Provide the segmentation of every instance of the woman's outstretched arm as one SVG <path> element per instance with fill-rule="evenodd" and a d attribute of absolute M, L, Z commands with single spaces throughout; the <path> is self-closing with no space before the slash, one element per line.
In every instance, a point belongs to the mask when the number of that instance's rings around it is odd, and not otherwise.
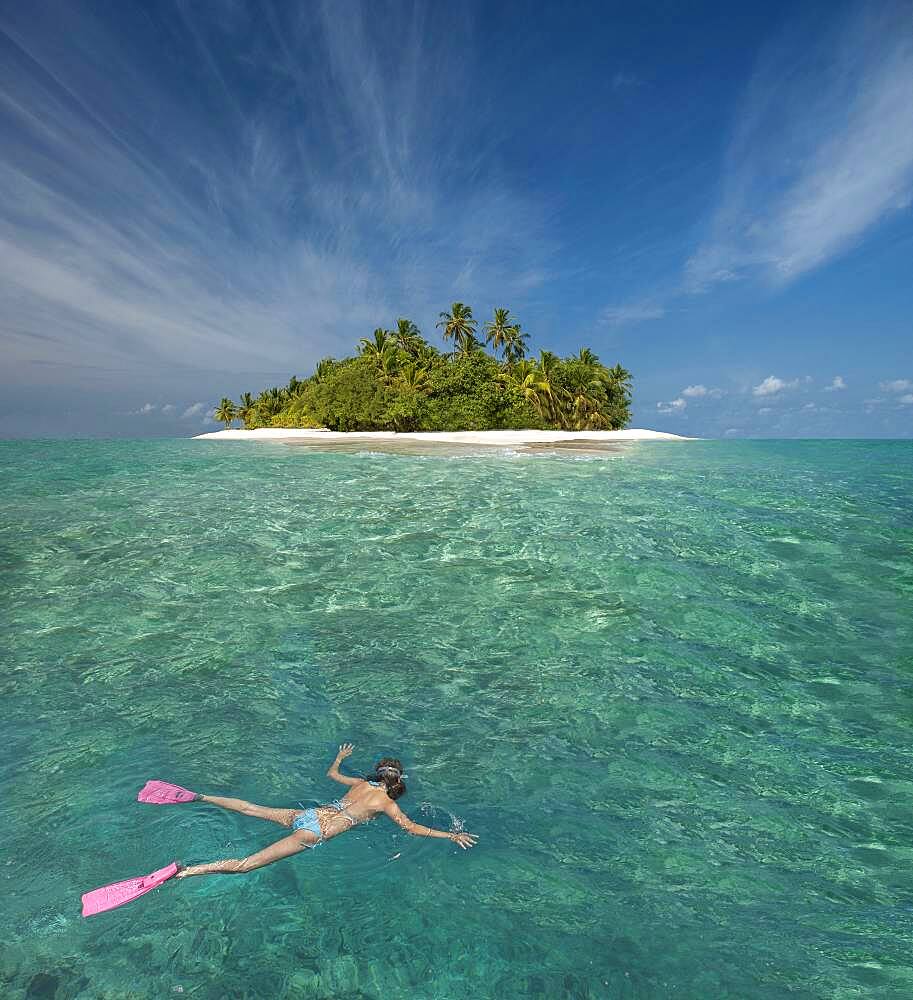
<path fill-rule="evenodd" d="M 398 825 L 412 835 L 430 837 L 441 839 L 448 839 L 457 844 L 465 850 L 475 845 L 478 839 L 476 835 L 463 832 L 450 832 L 416 824 L 391 800 L 384 808 L 385 813 Z"/>
<path fill-rule="evenodd" d="M 349 743 L 344 743 L 339 747 L 339 751 L 334 761 L 327 772 L 327 776 L 343 784 L 351 786 L 356 785 L 361 783 L 363 779 L 348 776 L 341 773 L 338 768 L 341 761 L 351 755 L 354 749 L 353 745 Z"/>

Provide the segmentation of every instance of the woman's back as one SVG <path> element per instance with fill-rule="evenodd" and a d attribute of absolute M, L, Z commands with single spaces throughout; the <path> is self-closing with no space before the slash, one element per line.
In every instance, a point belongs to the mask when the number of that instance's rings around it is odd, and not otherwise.
<path fill-rule="evenodd" d="M 389 799 L 385 787 L 379 783 L 367 781 L 361 781 L 355 785 L 339 800 L 331 805 L 318 807 L 317 811 L 324 834 L 324 839 L 328 839 L 351 828 L 357 824 L 369 821 L 384 810 Z"/>

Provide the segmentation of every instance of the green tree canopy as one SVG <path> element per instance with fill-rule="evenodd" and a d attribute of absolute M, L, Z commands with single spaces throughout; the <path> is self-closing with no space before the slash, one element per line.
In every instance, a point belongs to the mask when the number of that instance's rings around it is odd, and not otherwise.
<path fill-rule="evenodd" d="M 245 427 L 323 427 L 344 431 L 370 430 L 427 431 L 546 428 L 573 430 L 622 428 L 630 420 L 631 374 L 619 364 L 607 369 L 588 346 L 566 359 L 544 349 L 535 360 L 525 356 L 527 337 L 507 308 L 497 308 L 484 328 L 486 343 L 503 354 L 503 362 L 489 354 L 475 335 L 477 325 L 469 306 L 456 301 L 437 324 L 444 340 L 454 343 L 454 354 L 443 354 L 425 340 L 413 322 L 400 317 L 392 331 L 381 327 L 359 342 L 357 356 L 341 359 L 323 358 L 309 378 L 292 377 L 286 386 L 265 388 L 256 399 L 246 392 L 237 406 L 225 398 L 215 415 L 228 426 L 235 417 L 242 419 Z"/>

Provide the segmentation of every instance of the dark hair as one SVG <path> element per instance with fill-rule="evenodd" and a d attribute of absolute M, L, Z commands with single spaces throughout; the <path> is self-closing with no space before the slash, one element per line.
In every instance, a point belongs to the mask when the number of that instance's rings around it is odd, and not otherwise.
<path fill-rule="evenodd" d="M 377 782 L 384 785 L 387 795 L 394 801 L 406 793 L 406 787 L 403 782 L 403 766 L 400 760 L 393 758 L 382 758 L 375 766 L 374 775 L 367 775 L 367 780 Z"/>

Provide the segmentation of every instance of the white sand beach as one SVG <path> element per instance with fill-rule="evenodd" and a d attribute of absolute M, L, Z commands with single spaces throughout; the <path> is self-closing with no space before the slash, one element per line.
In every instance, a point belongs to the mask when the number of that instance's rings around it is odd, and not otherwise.
<path fill-rule="evenodd" d="M 646 429 L 630 429 L 610 431 L 501 430 L 452 432 L 399 432 L 387 431 L 365 432 L 336 432 L 324 429 L 261 428 L 254 430 L 228 429 L 196 435 L 195 439 L 204 440 L 288 441 L 349 443 L 380 441 L 393 441 L 425 443 L 439 443 L 449 445 L 489 445 L 502 448 L 528 445 L 570 442 L 588 442 L 604 444 L 635 441 L 686 441 L 699 439 Z"/>

